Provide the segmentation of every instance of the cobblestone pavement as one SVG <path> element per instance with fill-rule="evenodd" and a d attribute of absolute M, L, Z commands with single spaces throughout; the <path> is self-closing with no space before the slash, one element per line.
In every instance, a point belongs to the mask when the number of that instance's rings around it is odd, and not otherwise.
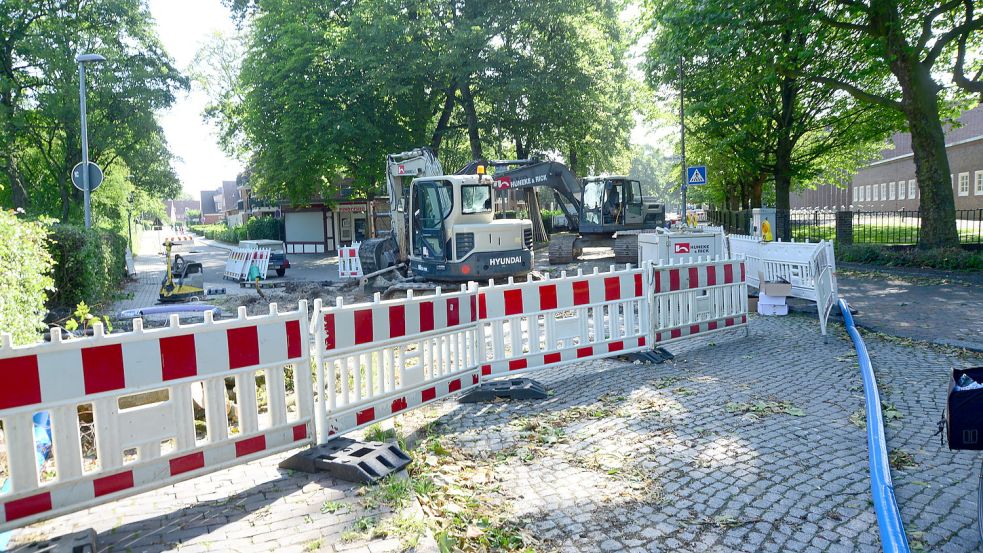
<path fill-rule="evenodd" d="M 541 551 L 877 551 L 880 543 L 870 495 L 864 422 L 854 416 L 863 406 L 862 388 L 852 345 L 839 325 L 832 326 L 830 344 L 823 344 L 814 317 L 752 318 L 748 337 L 739 329 L 670 346 L 677 359 L 661 365 L 638 365 L 618 360 L 592 361 L 534 374 L 552 392 L 548 399 L 536 402 L 471 404 L 443 401 L 401 418 L 400 425 L 409 431 L 435 419 L 441 443 L 487 460 L 493 469 L 485 488 L 496 506 Z M 282 473 L 275 468 L 280 455 L 29 527 L 14 536 L 17 541 L 95 527 L 103 550 L 162 551 L 346 550 L 373 551 L 402 549 L 398 536 L 371 540 L 364 534 L 349 542 L 341 537 L 366 517 L 387 518 L 385 506 L 367 503 L 354 486 L 321 476 Z M 947 369 L 981 362 L 925 347 L 865 336 L 885 398 L 896 414 L 888 430 L 888 447 L 910 453 L 916 466 L 893 471 L 899 504 L 914 546 L 926 551 L 975 551 L 975 456 L 941 449 L 932 434 L 944 401 Z"/>

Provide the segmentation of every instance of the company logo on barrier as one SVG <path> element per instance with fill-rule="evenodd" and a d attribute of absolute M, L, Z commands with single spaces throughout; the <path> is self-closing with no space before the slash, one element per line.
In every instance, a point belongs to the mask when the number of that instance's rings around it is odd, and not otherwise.
<path fill-rule="evenodd" d="M 521 262 L 521 256 L 509 256 L 511 257 L 494 258 L 489 261 L 489 266 L 517 264 Z"/>
<path fill-rule="evenodd" d="M 397 171 L 399 175 L 405 174 L 405 165 L 399 163 Z"/>
<path fill-rule="evenodd" d="M 674 253 L 680 254 L 683 253 L 691 253 L 690 243 L 678 243 L 674 245 Z"/>

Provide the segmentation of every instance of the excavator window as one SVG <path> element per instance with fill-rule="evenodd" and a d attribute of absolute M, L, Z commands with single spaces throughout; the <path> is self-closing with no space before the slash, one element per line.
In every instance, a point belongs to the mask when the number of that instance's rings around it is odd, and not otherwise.
<path fill-rule="evenodd" d="M 448 182 L 428 181 L 422 181 L 414 184 L 416 196 L 413 205 L 413 253 L 423 257 L 440 258 L 444 256 L 443 220 L 450 214 L 452 207 L 452 186 Z"/>
<path fill-rule="evenodd" d="M 462 214 L 472 214 L 492 211 L 492 199 L 491 187 L 488 185 L 461 185 L 462 207 Z"/>

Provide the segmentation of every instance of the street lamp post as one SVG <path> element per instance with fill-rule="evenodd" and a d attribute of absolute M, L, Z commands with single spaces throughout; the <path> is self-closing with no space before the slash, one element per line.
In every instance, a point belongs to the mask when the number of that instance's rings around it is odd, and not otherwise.
<path fill-rule="evenodd" d="M 79 67 L 80 99 L 81 138 L 82 152 L 82 172 L 84 203 L 84 212 L 85 228 L 91 228 L 91 217 L 90 194 L 89 171 L 87 127 L 86 106 L 85 64 L 90 62 L 95 63 L 105 61 L 103 56 L 96 54 L 82 54 L 75 57 Z"/>

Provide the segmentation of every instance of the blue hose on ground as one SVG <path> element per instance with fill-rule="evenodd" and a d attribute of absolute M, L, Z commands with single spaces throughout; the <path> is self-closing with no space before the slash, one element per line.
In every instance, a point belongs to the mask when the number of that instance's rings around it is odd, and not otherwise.
<path fill-rule="evenodd" d="M 902 523 L 894 492 L 887 453 L 880 399 L 871 363 L 864 341 L 856 328 L 851 314 L 845 300 L 839 299 L 838 304 L 848 332 L 855 346 L 863 379 L 866 408 L 867 434 L 872 495 L 879 528 L 882 545 L 884 552 L 910 553 L 910 548 Z"/>
<path fill-rule="evenodd" d="M 42 411 L 37 413 L 33 417 L 33 431 L 35 442 L 36 458 L 39 469 L 50 455 L 52 444 L 50 415 L 50 411 Z M 0 533 L 0 551 L 4 551 L 8 548 L 9 541 L 12 535 L 12 531 Z M 5 494 L 9 492 L 10 488 L 10 482 L 7 478 L 0 487 L 0 494 Z"/>

